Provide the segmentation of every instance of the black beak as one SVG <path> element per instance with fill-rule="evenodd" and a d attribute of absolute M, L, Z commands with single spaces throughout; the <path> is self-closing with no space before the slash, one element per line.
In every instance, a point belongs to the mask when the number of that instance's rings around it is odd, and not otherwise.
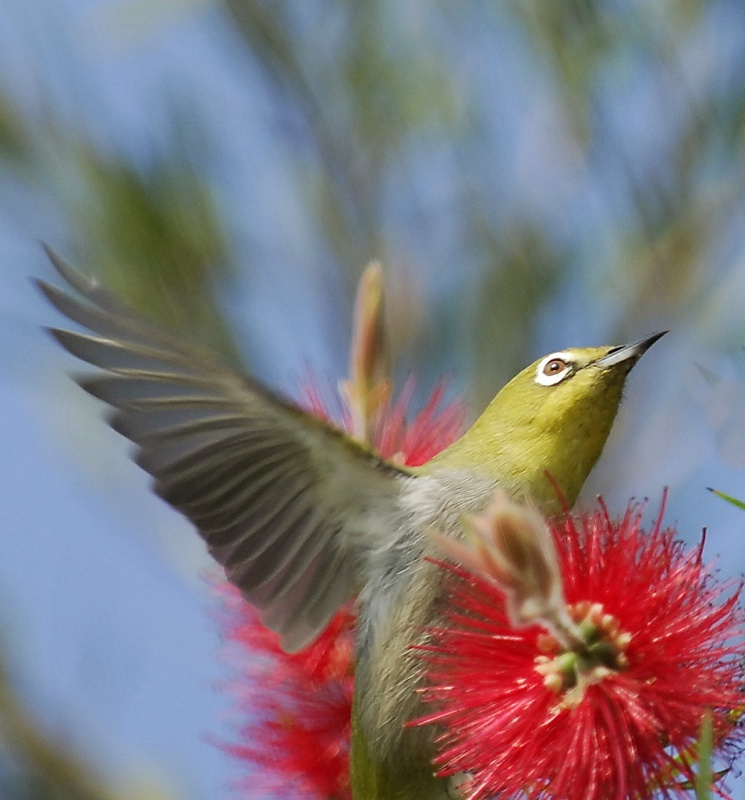
<path fill-rule="evenodd" d="M 662 331 L 640 340 L 632 344 L 625 345 L 612 348 L 607 354 L 596 361 L 594 364 L 603 368 L 608 368 L 625 361 L 630 360 L 636 361 L 656 342 L 669 331 Z"/>

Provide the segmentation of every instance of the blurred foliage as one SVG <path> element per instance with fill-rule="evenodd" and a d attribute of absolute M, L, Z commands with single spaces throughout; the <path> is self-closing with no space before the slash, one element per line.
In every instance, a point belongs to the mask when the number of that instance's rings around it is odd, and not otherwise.
<path fill-rule="evenodd" d="M 711 262 L 718 245 L 736 230 L 745 208 L 745 37 L 727 51 L 718 52 L 720 32 L 745 29 L 745 10 L 740 0 L 663 0 L 653 3 L 606 0 L 524 1 L 495 4 L 438 4 L 325 0 L 212 0 L 226 35 L 225 58 L 262 76 L 270 102 L 257 122 L 281 141 L 281 151 L 298 190 L 320 254 L 340 272 L 350 294 L 362 269 L 373 256 L 381 259 L 403 298 L 389 335 L 426 369 L 441 372 L 455 364 L 470 381 L 474 406 L 482 406 L 501 383 L 534 355 L 546 307 L 561 297 L 557 315 L 591 314 L 598 297 L 613 295 L 617 306 L 597 334 L 619 342 L 642 327 L 661 328 L 670 314 L 686 315 L 714 274 Z M 41 110 L 23 107 L 0 87 L 0 165 L 41 199 L 54 203 L 75 247 L 51 243 L 74 260 L 96 269 L 133 305 L 236 359 L 236 348 L 220 304 L 240 269 L 261 267 L 263 249 L 242 256 L 219 211 L 231 200 L 220 179 L 231 167 L 213 168 L 222 157 L 195 105 L 186 116 L 167 95 L 161 99 L 173 122 L 156 153 L 139 160 L 101 142 L 50 104 Z M 249 241 L 281 243 L 282 219 L 273 240 L 250 219 L 243 220 Z M 184 0 L 183 14 L 202 13 Z M 535 163 L 544 164 L 545 175 L 535 175 Z"/>
<path fill-rule="evenodd" d="M 168 800 L 167 796 L 154 787 L 131 788 L 121 793 L 112 789 L 84 763 L 63 743 L 43 731 L 15 696 L 3 663 L 0 658 L 0 797 L 9 800 Z"/>
<path fill-rule="evenodd" d="M 230 279 L 225 242 L 208 185 L 190 167 L 187 158 L 171 155 L 168 160 L 155 159 L 144 172 L 124 162 L 106 160 L 90 148 L 81 148 L 78 162 L 85 191 L 81 199 L 69 204 L 77 227 L 85 230 L 85 262 L 96 265 L 108 286 L 149 317 L 158 318 L 180 334 L 187 334 L 236 360 L 236 350 L 216 300 L 216 290 Z"/>
<path fill-rule="evenodd" d="M 745 200 L 745 151 L 743 147 L 745 88 L 741 70 L 745 47 L 733 57 L 720 81 L 706 75 L 709 85 L 694 90 L 692 76 L 699 79 L 687 62 L 696 56 L 693 44 L 696 31 L 715 24 L 715 14 L 725 26 L 727 13 L 732 13 L 732 24 L 744 24 L 742 12 L 735 4 L 693 0 L 683 3 L 634 4 L 632 13 L 626 5 L 595 0 L 576 0 L 558 5 L 533 0 L 512 6 L 518 19 L 548 63 L 576 141 L 588 160 L 623 182 L 632 218 L 619 220 L 618 229 L 624 240 L 614 269 L 626 288 L 627 299 L 621 317 L 636 323 L 648 311 L 653 299 L 668 306 L 663 312 L 684 311 L 697 297 L 707 277 L 713 272 L 706 256 L 712 244 L 735 223 Z M 614 124 L 612 113 L 629 80 L 642 71 L 659 98 L 658 115 L 647 120 L 654 134 L 662 140 L 661 157 L 652 162 L 632 136 L 625 140 L 623 124 Z M 634 114 L 632 104 L 646 87 L 639 86 L 628 104 L 629 119 Z M 701 64 L 703 74 L 709 65 Z"/>
<path fill-rule="evenodd" d="M 478 375 L 490 376 L 495 370 L 495 356 L 493 351 L 482 347 L 483 342 L 530 342 L 534 330 L 536 311 L 557 289 L 564 268 L 563 255 L 557 248 L 551 249 L 547 240 L 534 225 L 522 230 L 516 225 L 504 236 L 488 240 L 489 228 L 481 235 L 491 257 L 492 269 L 486 271 L 476 288 L 475 309 L 480 326 L 473 333 L 472 347 L 476 357 L 474 372 Z M 526 348 L 511 346 L 502 358 L 499 367 L 505 380 L 523 368 L 528 357 Z M 491 394 L 491 381 L 487 381 L 486 396 Z M 520 280 L 510 280 L 508 276 L 520 275 Z"/>
<path fill-rule="evenodd" d="M 406 141 L 432 128 L 447 136 L 453 132 L 455 98 L 446 64 L 400 27 L 395 4 L 366 0 L 351 4 L 335 2 L 314 4 L 320 18 L 299 13 L 298 2 L 269 3 L 258 0 L 223 0 L 237 30 L 254 58 L 277 90 L 284 117 L 297 120 L 288 137 L 303 176 L 308 202 L 328 246 L 340 266 L 353 274 L 352 287 L 364 263 L 385 249 L 385 227 L 388 180 L 392 170 L 406 170 Z"/>
<path fill-rule="evenodd" d="M 0 151 L 3 161 L 7 165 L 21 166 L 32 159 L 32 155 L 27 147 L 26 134 L 24 122 L 8 100 L 0 94 Z"/>

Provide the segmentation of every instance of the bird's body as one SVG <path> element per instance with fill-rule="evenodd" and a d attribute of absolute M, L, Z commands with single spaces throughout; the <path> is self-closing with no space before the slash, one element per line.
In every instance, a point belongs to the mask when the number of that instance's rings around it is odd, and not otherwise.
<path fill-rule="evenodd" d="M 421 634 L 424 627 L 433 621 L 433 614 L 440 588 L 440 571 L 424 557 L 437 555 L 427 531 L 436 530 L 447 535 L 460 536 L 463 516 L 485 511 L 499 483 L 489 476 L 468 471 L 441 469 L 430 475 L 425 474 L 403 479 L 404 484 L 397 501 L 401 514 L 395 521 L 395 535 L 385 547 L 371 554 L 368 567 L 369 573 L 359 598 L 357 682 L 360 687 L 357 709 L 363 729 L 374 733 L 369 745 L 374 752 L 401 755 L 400 745 L 405 723 L 413 718 L 417 700 L 415 689 L 420 664 L 409 647 Z"/>
<path fill-rule="evenodd" d="M 111 425 L 138 445 L 137 462 L 155 478 L 154 490 L 193 522 L 229 578 L 261 611 L 264 622 L 282 634 L 284 647 L 295 651 L 314 639 L 341 605 L 358 595 L 358 651 L 352 765 L 355 800 L 431 800 L 445 796 L 446 786 L 432 777 L 430 731 L 404 727 L 416 714 L 420 666 L 410 646 L 426 637 L 426 627 L 437 619 L 441 575 L 426 556 L 436 555 L 428 531 L 459 537 L 463 516 L 484 512 L 498 488 L 518 500 L 533 502 L 547 516 L 572 503 L 602 449 L 614 420 L 626 376 L 637 359 L 659 335 L 627 347 L 570 349 L 544 357 L 513 378 L 463 437 L 419 469 L 392 464 L 263 388 L 251 378 L 220 365 L 210 353 L 169 336 L 139 318 L 49 250 L 58 272 L 88 302 L 83 302 L 41 281 L 41 290 L 61 312 L 94 332 L 52 331 L 66 350 L 109 373 L 80 382 L 88 391 L 117 408 Z"/>
<path fill-rule="evenodd" d="M 446 785 L 431 778 L 431 770 L 417 774 L 422 753 L 431 754 L 430 730 L 404 727 L 420 713 L 417 690 L 422 663 L 410 646 L 426 640 L 426 628 L 436 620 L 442 573 L 430 560 L 440 555 L 427 531 L 434 530 L 451 537 L 462 536 L 464 516 L 485 513 L 497 490 L 536 506 L 549 517 L 572 505 L 603 448 L 614 419 L 603 412 L 606 403 L 619 404 L 627 371 L 619 371 L 608 382 L 596 383 L 591 372 L 578 378 L 588 383 L 571 404 L 572 428 L 567 430 L 568 407 L 546 391 L 543 397 L 518 399 L 503 390 L 463 437 L 419 469 L 414 476 L 402 478 L 403 488 L 396 502 L 401 514 L 392 527 L 398 532 L 383 551 L 372 554 L 369 563 L 370 574 L 360 597 L 357 713 L 359 726 L 358 739 L 365 737 L 365 759 L 373 763 L 366 784 L 374 774 L 382 786 L 363 797 L 367 800 L 404 800 L 444 796 Z M 561 354 L 586 368 L 609 354 L 611 347 L 568 350 Z M 516 394 L 529 394 L 519 378 L 535 373 L 544 358 L 517 375 Z M 545 425 L 544 437 L 535 435 Z M 508 401 L 511 408 L 499 408 Z M 395 785 L 398 795 L 389 791 Z"/>

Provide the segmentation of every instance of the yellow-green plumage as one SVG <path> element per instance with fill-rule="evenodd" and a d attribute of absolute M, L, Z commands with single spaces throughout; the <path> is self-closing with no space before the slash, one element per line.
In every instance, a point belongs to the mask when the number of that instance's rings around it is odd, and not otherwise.
<path fill-rule="evenodd" d="M 601 452 L 616 416 L 626 377 L 639 357 L 658 336 L 626 348 L 609 347 L 569 349 L 553 355 L 570 364 L 566 377 L 551 386 L 536 383 L 537 372 L 552 356 L 538 360 L 509 381 L 464 436 L 419 469 L 419 475 L 437 482 L 442 505 L 420 502 L 420 528 L 431 527 L 450 535 L 459 536 L 461 514 L 484 512 L 497 487 L 513 497 L 534 503 L 547 517 L 560 512 L 565 504 L 571 506 Z M 421 713 L 415 690 L 420 676 L 420 664 L 410 650 L 411 644 L 424 641 L 423 629 L 435 619 L 441 572 L 422 557 L 438 555 L 427 537 L 420 537 L 420 549 L 410 564 L 403 588 L 385 587 L 385 594 L 396 593 L 385 614 L 375 611 L 376 599 L 368 600 L 375 617 L 383 617 L 360 650 L 360 669 L 365 678 L 356 697 L 352 763 L 356 798 L 363 800 L 408 800 L 447 797 L 445 783 L 435 779 L 426 767 L 433 750 L 426 731 L 404 729 L 405 722 Z"/>
<path fill-rule="evenodd" d="M 629 359 L 607 370 L 594 366 L 611 348 L 566 349 L 578 367 L 576 373 L 566 380 L 552 386 L 537 386 L 534 379 L 536 369 L 543 359 L 532 364 L 512 379 L 497 395 L 465 435 L 423 467 L 424 474 L 440 469 L 469 469 L 477 465 L 477 472 L 494 476 L 505 490 L 514 495 L 524 494 L 549 514 L 559 510 L 556 492 L 546 472 L 557 481 L 569 505 L 573 504 L 587 476 L 599 457 L 614 421 L 627 375 L 636 359 Z"/>
<path fill-rule="evenodd" d="M 228 577 L 261 612 L 266 624 L 281 634 L 284 648 L 295 651 L 314 639 L 341 605 L 358 594 L 358 658 L 353 733 L 352 774 L 355 800 L 444 800 L 447 786 L 432 777 L 430 729 L 403 727 L 418 712 L 419 665 L 410 647 L 436 617 L 441 577 L 430 561 L 430 528 L 457 537 L 464 514 L 484 512 L 496 489 L 535 503 L 548 516 L 573 501 L 599 455 L 615 418 L 627 373 L 660 334 L 628 347 L 571 349 L 542 358 L 511 380 L 462 439 L 416 471 L 385 462 L 338 431 L 312 418 L 245 375 L 230 369 L 204 349 L 164 333 L 123 306 L 105 290 L 48 250 L 52 263 L 77 296 L 39 280 L 41 291 L 60 312 L 92 333 L 53 329 L 54 337 L 72 354 L 104 371 L 80 384 L 116 409 L 111 424 L 137 445 L 137 462 L 154 477 L 154 491 L 191 520 Z"/>

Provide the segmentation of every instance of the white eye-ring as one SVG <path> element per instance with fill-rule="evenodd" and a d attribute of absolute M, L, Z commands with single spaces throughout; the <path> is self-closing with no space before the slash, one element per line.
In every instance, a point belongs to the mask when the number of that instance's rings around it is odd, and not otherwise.
<path fill-rule="evenodd" d="M 536 369 L 535 382 L 540 385 L 545 386 L 551 386 L 559 383 L 571 375 L 574 370 L 574 365 L 571 357 L 568 353 L 562 352 L 557 352 L 546 356 L 539 363 Z"/>

